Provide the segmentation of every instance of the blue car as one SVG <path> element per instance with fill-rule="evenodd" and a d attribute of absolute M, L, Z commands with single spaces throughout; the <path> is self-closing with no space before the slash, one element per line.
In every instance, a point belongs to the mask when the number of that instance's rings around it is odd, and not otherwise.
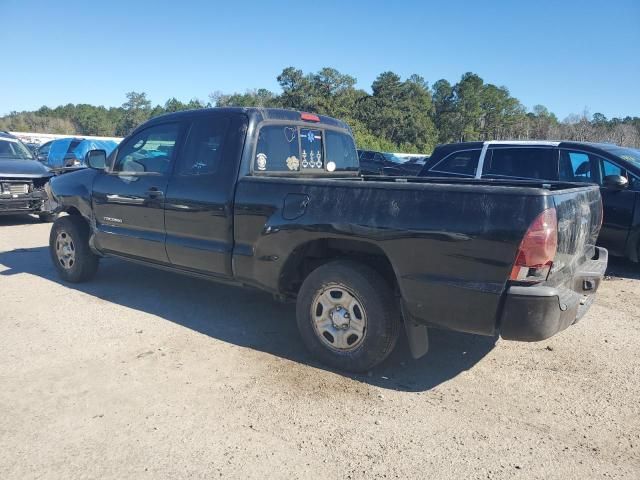
<path fill-rule="evenodd" d="M 36 158 L 55 173 L 62 173 L 66 171 L 85 167 L 84 159 L 86 154 L 89 150 L 98 149 L 105 150 L 108 156 L 117 146 L 117 142 L 110 140 L 87 139 L 81 138 L 63 138 L 48 142 L 39 147 L 36 153 Z"/>

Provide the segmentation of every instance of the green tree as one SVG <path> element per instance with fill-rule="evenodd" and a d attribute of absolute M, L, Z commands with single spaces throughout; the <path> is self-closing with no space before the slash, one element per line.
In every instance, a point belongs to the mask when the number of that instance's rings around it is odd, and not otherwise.
<path fill-rule="evenodd" d="M 482 113 L 482 105 L 483 81 L 479 76 L 470 72 L 466 72 L 454 88 L 458 121 L 456 136 L 459 141 L 467 141 L 478 140 L 480 137 L 480 133 Z"/>
<path fill-rule="evenodd" d="M 457 114 L 454 88 L 447 80 L 441 79 L 434 83 L 433 88 L 433 120 L 438 133 L 438 139 L 439 143 L 447 143 L 453 141 L 456 134 Z"/>
<path fill-rule="evenodd" d="M 242 94 L 237 93 L 231 94 L 225 94 L 218 91 L 213 93 L 209 96 L 212 103 L 218 107 L 259 107 L 263 108 L 280 106 L 278 96 L 266 89 L 260 89 L 256 90 L 250 90 Z"/>
<path fill-rule="evenodd" d="M 123 114 L 121 121 L 117 129 L 117 133 L 122 136 L 126 136 L 134 129 L 149 118 L 151 111 L 151 102 L 147 97 L 145 92 L 135 92 L 133 91 L 126 94 L 127 100 L 122 106 Z"/>
<path fill-rule="evenodd" d="M 392 72 L 384 72 L 378 76 L 371 86 L 373 94 L 360 100 L 359 118 L 371 133 L 387 140 L 398 147 L 408 151 L 430 152 L 437 141 L 437 132 L 432 120 L 433 110 L 431 94 L 427 84 L 422 77 L 415 75 L 404 81 L 396 74 Z"/>
<path fill-rule="evenodd" d="M 383 72 L 373 82 L 370 93 L 356 87 L 356 78 L 327 66 L 314 73 L 306 73 L 294 67 L 286 67 L 277 78 L 282 91 L 278 93 L 262 88 L 239 93 L 216 92 L 210 95 L 211 104 L 195 99 L 185 103 L 173 97 L 153 107 L 144 93 L 127 92 L 127 101 L 120 107 L 106 107 L 86 104 L 69 104 L 53 107 L 43 106 L 34 112 L 13 112 L 0 118 L 0 129 L 6 130 L 85 135 L 125 135 L 148 118 L 165 113 L 210 106 L 281 107 L 324 114 L 344 120 L 351 126 L 359 147 L 371 149 L 429 153 L 435 144 L 455 141 L 497 139 L 569 139 L 616 142 L 628 146 L 640 147 L 640 116 L 608 119 L 602 113 L 573 115 L 561 122 L 544 106 L 536 104 L 528 114 L 518 99 L 512 96 L 506 87 L 486 83 L 476 73 L 466 72 L 455 85 L 444 79 L 436 81 L 431 88 L 421 76 L 414 75 L 404 80 L 394 72 Z"/>

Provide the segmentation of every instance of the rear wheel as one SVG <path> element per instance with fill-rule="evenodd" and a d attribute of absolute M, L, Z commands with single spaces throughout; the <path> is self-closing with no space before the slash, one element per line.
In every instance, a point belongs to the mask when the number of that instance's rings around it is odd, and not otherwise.
<path fill-rule="evenodd" d="M 398 304 L 388 283 L 373 269 L 351 261 L 334 261 L 317 268 L 304 281 L 297 299 L 297 322 L 303 341 L 308 349 L 324 363 L 338 369 L 356 372 L 367 371 L 384 360 L 392 351 L 397 341 L 401 324 Z"/>
<path fill-rule="evenodd" d="M 76 283 L 90 280 L 95 274 L 98 267 L 99 257 L 92 252 L 89 246 L 90 231 L 88 225 L 84 219 L 78 216 L 65 216 L 57 219 L 53 225 L 50 235 L 50 256 L 59 275 L 65 281 Z"/>

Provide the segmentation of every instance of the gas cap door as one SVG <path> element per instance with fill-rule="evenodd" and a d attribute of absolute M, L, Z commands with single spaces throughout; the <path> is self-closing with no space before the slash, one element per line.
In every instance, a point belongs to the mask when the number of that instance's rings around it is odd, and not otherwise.
<path fill-rule="evenodd" d="M 285 196 L 282 217 L 287 220 L 294 220 L 304 215 L 310 200 L 309 196 L 305 194 L 290 193 Z"/>

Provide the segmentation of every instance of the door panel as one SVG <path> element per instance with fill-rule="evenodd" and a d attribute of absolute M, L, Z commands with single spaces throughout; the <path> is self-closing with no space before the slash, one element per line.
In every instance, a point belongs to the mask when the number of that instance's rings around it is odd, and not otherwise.
<path fill-rule="evenodd" d="M 191 123 L 184 147 L 180 152 L 174 174 L 168 183 L 165 206 L 166 248 L 170 262 L 177 266 L 210 274 L 226 277 L 232 277 L 231 257 L 233 248 L 233 199 L 244 133 L 243 124 L 246 124 L 246 116 L 222 114 L 210 114 L 195 118 Z"/>
<path fill-rule="evenodd" d="M 598 177 L 601 185 L 600 189 L 603 203 L 603 223 L 599 239 L 599 244 L 608 249 L 614 255 L 624 256 L 625 252 L 626 244 L 630 229 L 632 225 L 634 210 L 638 193 L 629 188 L 624 190 L 612 190 L 602 186 L 602 179 L 607 175 L 618 175 L 627 176 L 627 172 L 620 167 L 605 159 L 599 158 L 597 164 L 599 167 Z"/>
<path fill-rule="evenodd" d="M 558 180 L 557 157 L 557 150 L 552 147 L 512 146 L 495 146 L 488 149 L 484 160 L 482 178 L 508 178 L 554 180 Z"/>
<path fill-rule="evenodd" d="M 96 244 L 102 250 L 162 263 L 168 263 L 165 244 L 164 208 L 165 196 L 175 150 L 178 144 L 181 125 L 177 122 L 151 126 L 124 140 L 119 147 L 111 172 L 100 173 L 94 181 L 93 192 L 93 204 L 96 220 Z"/>
<path fill-rule="evenodd" d="M 93 193 L 93 206 L 96 218 L 96 239 L 100 249 L 159 262 L 168 262 L 165 249 L 164 212 L 164 200 L 161 193 L 165 191 L 168 179 L 167 175 L 151 176 L 133 176 L 129 177 L 106 173 L 97 176 L 94 182 Z"/>

